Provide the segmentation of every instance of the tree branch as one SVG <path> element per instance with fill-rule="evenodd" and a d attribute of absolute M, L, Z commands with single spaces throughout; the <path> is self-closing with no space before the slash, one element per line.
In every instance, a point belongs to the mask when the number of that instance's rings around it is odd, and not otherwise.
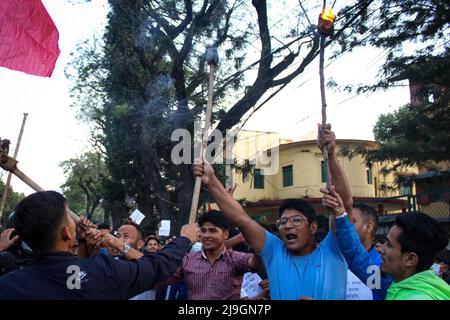
<path fill-rule="evenodd" d="M 270 67 L 272 62 L 273 56 L 271 49 L 271 44 L 270 33 L 268 25 L 267 6 L 266 0 L 252 0 L 252 3 L 255 8 L 257 12 L 258 18 L 258 24 L 261 43 L 262 48 L 261 52 L 260 67 L 258 71 L 258 77 L 264 78 L 270 76 Z"/>

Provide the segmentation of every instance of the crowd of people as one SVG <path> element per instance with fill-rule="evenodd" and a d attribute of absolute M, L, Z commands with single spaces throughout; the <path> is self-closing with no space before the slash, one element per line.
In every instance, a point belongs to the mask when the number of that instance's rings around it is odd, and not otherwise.
<path fill-rule="evenodd" d="M 252 219 L 224 187 L 207 161 L 195 161 L 193 171 L 214 198 L 221 211 L 211 210 L 201 215 L 196 223 L 184 225 L 178 235 L 163 243 L 157 235 L 152 234 L 145 237 L 138 225 L 130 221 L 113 231 L 109 225 L 96 225 L 84 218 L 74 221 L 65 198 L 57 192 L 47 191 L 31 194 L 18 203 L 7 227 L 0 235 L 0 299 L 120 299 L 143 300 L 219 300 L 224 299 L 299 300 L 346 300 L 349 274 L 354 275 L 368 291 L 373 300 L 450 300 L 449 272 L 450 256 L 448 234 L 439 223 L 429 216 L 419 212 L 398 215 L 385 238 L 377 238 L 378 214 L 372 207 L 363 203 L 354 203 L 348 181 L 335 153 L 335 136 L 328 125 L 319 128 L 318 147 L 327 147 L 330 172 L 333 185 L 329 188 L 322 188 L 322 204 L 332 211 L 332 221 L 330 229 L 307 201 L 300 199 L 285 199 L 280 206 L 276 232 Z"/>

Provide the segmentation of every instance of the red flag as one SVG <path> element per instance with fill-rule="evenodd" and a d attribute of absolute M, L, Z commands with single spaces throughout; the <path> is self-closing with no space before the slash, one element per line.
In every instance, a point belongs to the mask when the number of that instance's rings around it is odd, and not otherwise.
<path fill-rule="evenodd" d="M 53 71 L 60 52 L 58 45 L 59 33 L 54 23 L 40 0 L 0 0 L 0 66 L 39 76 L 50 77 Z"/>

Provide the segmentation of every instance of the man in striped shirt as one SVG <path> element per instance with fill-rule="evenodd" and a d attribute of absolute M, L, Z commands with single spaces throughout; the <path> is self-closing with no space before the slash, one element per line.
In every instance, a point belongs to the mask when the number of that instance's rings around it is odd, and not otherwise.
<path fill-rule="evenodd" d="M 251 271 L 257 270 L 261 265 L 259 258 L 255 255 L 250 253 L 243 253 L 226 249 L 225 242 L 229 235 L 229 225 L 223 214 L 219 211 L 213 210 L 201 215 L 198 220 L 200 228 L 200 237 L 203 249 L 192 252 L 186 255 L 181 266 L 169 283 L 173 283 L 183 278 L 188 288 L 188 300 L 212 300 L 231 299 L 235 300 L 240 298 L 240 291 L 244 273 Z"/>

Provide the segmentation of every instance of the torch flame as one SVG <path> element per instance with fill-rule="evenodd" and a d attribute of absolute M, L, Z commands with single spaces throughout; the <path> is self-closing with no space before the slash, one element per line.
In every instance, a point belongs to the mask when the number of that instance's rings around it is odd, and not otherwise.
<path fill-rule="evenodd" d="M 336 16 L 333 12 L 332 9 L 328 9 L 326 12 L 324 9 L 320 15 L 320 16 L 323 20 L 330 21 L 328 22 L 334 23 L 335 18 L 336 20 Z"/>

